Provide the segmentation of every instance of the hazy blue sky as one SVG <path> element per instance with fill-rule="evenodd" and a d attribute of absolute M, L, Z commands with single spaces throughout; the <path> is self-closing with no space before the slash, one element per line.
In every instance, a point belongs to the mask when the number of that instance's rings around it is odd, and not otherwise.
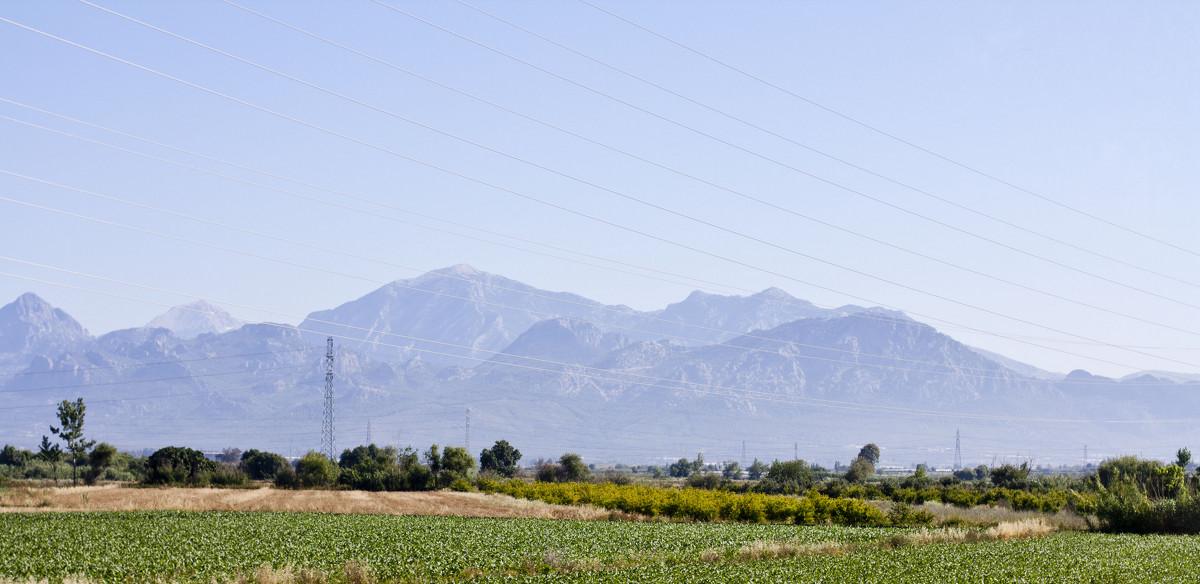
<path fill-rule="evenodd" d="M 900 309 L 965 342 L 1059 372 L 1079 368 L 1113 376 L 1151 368 L 1200 374 L 1200 34 L 1200 5 L 1192 2 L 594 2 L 248 2 L 244 6 L 377 59 L 381 64 L 222 2 L 98 2 L 106 8 L 340 95 L 333 95 L 78 2 L 11 0 L 0 8 L 0 164 L 0 304 L 31 290 L 73 315 L 94 334 L 144 324 L 169 306 L 207 297 L 241 318 L 297 323 L 310 311 L 334 307 L 390 281 L 461 262 L 534 285 L 643 309 L 660 308 L 697 288 L 739 294 L 775 286 L 820 305 L 882 305 Z M 792 96 L 615 18 L 598 6 L 788 91 Z M 292 192 L 285 193 L 131 154 L 44 128 Z M 237 168 L 53 116 L 64 116 L 244 167 Z M 796 96 L 950 158 L 967 169 L 912 148 Z M 174 216 L 70 190 L 64 186 L 170 211 Z M 70 41 L 178 79 L 173 80 L 66 43 Z M 227 229 L 224 225 L 316 246 L 322 250 Z M 479 10 L 590 56 L 590 61 Z"/>

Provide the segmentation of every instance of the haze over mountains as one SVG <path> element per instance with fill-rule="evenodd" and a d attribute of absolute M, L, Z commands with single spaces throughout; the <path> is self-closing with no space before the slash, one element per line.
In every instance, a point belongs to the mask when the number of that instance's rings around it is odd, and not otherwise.
<path fill-rule="evenodd" d="M 624 306 L 607 306 L 573 294 L 547 291 L 459 265 L 388 285 L 335 308 L 314 312 L 299 326 L 238 323 L 217 307 L 201 302 L 174 309 L 146 325 L 93 337 L 65 312 L 28 293 L 0 309 L 0 393 L 6 398 L 0 440 L 32 448 L 52 423 L 56 402 L 81 396 L 88 402 L 88 435 L 129 450 L 181 444 L 211 450 L 230 446 L 276 450 L 294 456 L 319 445 L 326 335 L 336 336 L 335 386 L 338 450 L 368 441 L 425 447 L 430 443 L 461 444 L 467 439 L 467 408 L 473 452 L 503 437 L 534 458 L 575 450 L 590 459 L 640 463 L 676 459 L 703 451 L 708 460 L 801 457 L 828 465 L 849 460 L 863 442 L 884 446 L 884 463 L 950 466 L 956 429 L 964 434 L 964 464 L 1031 458 L 1037 463 L 1081 463 L 1086 443 L 1093 459 L 1120 452 L 1170 455 L 1188 424 L 1178 420 L 1200 405 L 1200 381 L 1186 375 L 1142 374 L 1117 381 L 1077 371 L 1063 377 L 966 346 L 898 312 L 856 307 L 821 309 L 774 288 L 746 297 L 697 293 L 655 312 L 639 312 Z"/>

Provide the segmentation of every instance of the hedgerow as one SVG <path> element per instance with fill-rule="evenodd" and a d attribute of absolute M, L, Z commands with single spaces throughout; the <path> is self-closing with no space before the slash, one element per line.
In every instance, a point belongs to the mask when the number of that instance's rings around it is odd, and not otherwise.
<path fill-rule="evenodd" d="M 530 483 L 518 480 L 500 481 L 481 479 L 478 484 L 481 491 L 558 504 L 573 505 L 587 504 L 609 509 L 655 517 L 660 516 L 677 519 L 761 523 L 785 523 L 807 525 L 830 524 L 854 526 L 888 526 L 894 523 L 878 509 L 856 499 L 833 499 L 812 490 L 802 497 L 689 489 L 675 489 L 638 485 L 616 485 L 608 483 Z M 919 513 L 905 517 L 906 525 L 930 524 L 934 516 Z"/>

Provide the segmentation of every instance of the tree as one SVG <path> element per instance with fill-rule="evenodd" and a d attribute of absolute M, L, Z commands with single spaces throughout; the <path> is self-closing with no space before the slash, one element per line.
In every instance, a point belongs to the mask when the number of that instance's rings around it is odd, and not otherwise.
<path fill-rule="evenodd" d="M 441 457 L 439 451 L 439 446 L 436 444 L 432 444 L 429 449 L 424 455 L 426 462 L 429 467 L 431 472 L 436 476 L 441 471 Z"/>
<path fill-rule="evenodd" d="M 63 459 L 63 453 L 59 444 L 52 444 L 47 436 L 44 435 L 37 456 L 44 461 L 51 463 L 54 470 L 55 482 L 56 486 L 58 482 L 58 463 Z"/>
<path fill-rule="evenodd" d="M 518 471 L 517 463 L 521 457 L 520 451 L 512 446 L 505 440 L 498 440 L 491 449 L 484 449 L 480 456 L 480 471 L 493 471 L 499 475 L 510 478 L 514 477 Z"/>
<path fill-rule="evenodd" d="M 685 477 L 692 473 L 692 464 L 687 458 L 680 458 L 678 461 L 669 465 L 669 475 L 672 477 Z"/>
<path fill-rule="evenodd" d="M 866 458 L 862 456 L 858 456 L 851 463 L 845 475 L 845 479 L 849 482 L 854 483 L 859 483 L 864 481 L 869 477 L 875 474 L 874 464 Z"/>
<path fill-rule="evenodd" d="M 24 467 L 30 457 L 33 453 L 23 450 L 18 449 L 10 445 L 5 445 L 2 451 L 0 449 L 0 465 L 19 466 Z"/>
<path fill-rule="evenodd" d="M 297 464 L 296 473 L 298 482 L 305 487 L 328 487 L 336 484 L 339 476 L 339 468 L 333 461 L 324 455 L 315 451 L 309 451 Z"/>
<path fill-rule="evenodd" d="M 815 481 L 811 467 L 803 460 L 795 460 L 784 462 L 776 460 L 769 466 L 764 479 L 755 487 L 759 492 L 780 493 L 800 493 L 812 487 Z"/>
<path fill-rule="evenodd" d="M 752 480 L 759 480 L 767 470 L 767 466 L 756 458 L 755 458 L 752 464 L 748 467 L 748 477 Z"/>
<path fill-rule="evenodd" d="M 476 466 L 476 460 L 470 456 L 465 447 L 452 447 L 448 446 L 443 450 L 440 471 L 444 475 L 450 477 L 448 482 L 458 478 L 467 478 Z"/>
<path fill-rule="evenodd" d="M 1010 464 L 1006 464 L 1002 466 L 991 469 L 990 474 L 990 479 L 993 484 L 998 487 L 1019 490 L 1023 490 L 1027 489 L 1029 485 L 1028 478 L 1030 471 L 1028 462 L 1023 462 L 1020 467 Z"/>
<path fill-rule="evenodd" d="M 1185 446 L 1177 451 L 1177 460 L 1175 464 L 1182 469 L 1186 469 L 1191 460 L 1191 453 Z"/>
<path fill-rule="evenodd" d="M 216 471 L 218 466 L 216 462 L 206 458 L 202 452 L 190 448 L 169 446 L 160 449 L 151 454 L 147 462 L 147 473 L 145 481 L 148 484 L 207 485 L 212 474 Z"/>
<path fill-rule="evenodd" d="M 582 458 L 577 453 L 564 453 L 559 460 L 559 477 L 561 482 L 587 482 L 590 478 L 590 469 L 582 462 Z"/>
<path fill-rule="evenodd" d="M 221 453 L 216 456 L 217 460 L 222 463 L 232 465 L 237 465 L 242 457 L 242 452 L 240 449 L 233 447 L 226 447 Z"/>
<path fill-rule="evenodd" d="M 86 407 L 81 396 L 74 404 L 64 399 L 58 406 L 57 414 L 61 424 L 60 428 L 50 427 L 51 432 L 56 435 L 67 444 L 67 448 L 71 453 L 71 458 L 73 474 L 73 485 L 77 484 L 78 478 L 77 468 L 79 456 L 86 453 L 96 442 L 86 440 L 83 435 L 83 426 Z"/>
<path fill-rule="evenodd" d="M 729 480 L 732 480 L 740 478 L 742 472 L 740 465 L 737 461 L 727 461 L 723 464 L 722 471 L 722 477 Z"/>
<path fill-rule="evenodd" d="M 275 453 L 260 451 L 256 449 L 251 449 L 241 454 L 240 468 L 253 480 L 273 480 L 285 467 L 290 469 L 290 465 L 284 457 Z"/>
<path fill-rule="evenodd" d="M 859 458 L 863 458 L 873 466 L 879 463 L 878 462 L 880 457 L 880 449 L 875 443 L 868 443 L 860 449 L 858 456 Z"/>
<path fill-rule="evenodd" d="M 114 458 L 117 453 L 117 449 L 112 445 L 107 443 L 98 443 L 89 456 L 89 469 L 85 471 L 84 476 L 85 485 L 94 485 L 103 475 L 108 466 L 110 466 Z"/>

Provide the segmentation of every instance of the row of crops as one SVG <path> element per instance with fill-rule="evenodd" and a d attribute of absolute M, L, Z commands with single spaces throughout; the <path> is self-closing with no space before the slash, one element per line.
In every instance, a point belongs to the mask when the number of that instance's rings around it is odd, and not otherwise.
<path fill-rule="evenodd" d="M 1200 558 L 1200 539 L 1185 537 L 1112 535 L 1071 532 L 1040 539 L 908 546 L 892 549 L 878 544 L 906 530 L 825 526 L 609 522 L 235 512 L 112 512 L 80 513 L 0 514 L 0 580 L 59 582 L 70 577 L 108 583 L 174 582 L 201 583 L 229 581 L 250 575 L 263 565 L 306 571 L 331 584 L 406 581 L 430 581 L 699 582 L 704 581 L 897 582 L 1195 582 Z M 738 551 L 753 545 L 780 543 L 803 546 L 825 542 L 837 544 L 832 550 L 783 559 L 747 560 Z M 344 576 L 346 565 L 363 566 L 367 577 L 356 579 Z"/>

